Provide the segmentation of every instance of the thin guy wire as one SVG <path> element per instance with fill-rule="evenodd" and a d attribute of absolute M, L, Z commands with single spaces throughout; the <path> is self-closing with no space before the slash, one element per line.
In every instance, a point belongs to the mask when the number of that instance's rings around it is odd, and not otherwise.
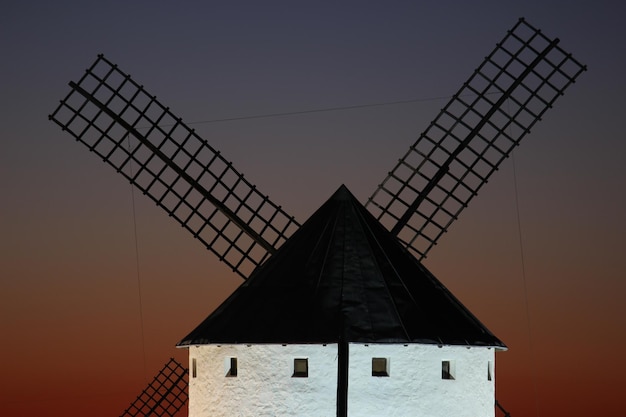
<path fill-rule="evenodd" d="M 387 102 L 364 104 L 359 105 L 341 106 L 307 110 L 288 112 L 274 113 L 246 116 L 236 117 L 190 122 L 187 124 L 199 124 L 214 123 L 235 121 L 253 119 L 267 118 L 305 114 L 326 112 L 374 107 L 390 105 L 403 104 L 419 102 L 439 100 L 449 98 L 446 95 L 441 97 L 437 97 L 418 99 L 403 100 L 391 102 Z"/>
<path fill-rule="evenodd" d="M 146 356 L 145 343 L 144 320 L 143 313 L 142 292 L 140 276 L 139 258 L 138 239 L 137 227 L 136 212 L 134 193 L 134 188 L 132 183 L 130 187 L 131 191 L 131 197 L 133 220 L 133 225 L 135 249 L 136 270 L 137 278 L 138 298 L 141 334 L 141 342 L 143 366 L 143 372 L 144 382 L 147 382 L 147 371 Z M 133 177 L 133 172 L 132 157 L 129 161 L 130 176 Z M 129 152 L 130 154 L 130 139 L 127 134 L 128 142 Z"/>
<path fill-rule="evenodd" d="M 278 117 L 317 113 L 358 109 L 394 105 L 433 101 L 449 99 L 454 96 L 439 96 L 437 97 L 432 97 L 394 101 L 344 106 L 329 107 L 323 108 L 297 111 L 272 113 L 255 115 L 215 119 L 202 120 L 198 121 L 186 122 L 187 125 L 198 124 L 205 124 L 227 122 L 246 120 Z M 491 92 L 489 93 L 485 93 L 485 95 L 500 94 L 499 92 Z M 171 126 L 174 124 L 165 124 L 163 125 L 158 125 L 164 127 Z M 474 96 L 470 94 L 459 96 Z"/>
<path fill-rule="evenodd" d="M 538 391 L 536 382 L 537 378 L 536 366 L 534 362 L 535 358 L 534 346 L 533 341 L 528 292 L 528 285 L 526 275 L 525 260 L 522 234 L 521 217 L 520 213 L 515 158 L 515 153 L 514 150 L 511 152 L 513 169 L 514 185 L 516 212 L 520 254 L 523 286 L 527 326 L 528 340 L 530 353 L 531 365 L 531 374 L 535 407 L 535 415 L 539 417 Z"/>
<path fill-rule="evenodd" d="M 533 342 L 528 290 L 528 286 L 526 274 L 524 250 L 523 241 L 521 219 L 519 204 L 518 182 L 517 178 L 515 158 L 515 147 L 511 151 L 515 200 L 517 227 L 520 252 L 520 257 L 522 278 L 525 308 L 529 349 L 531 374 L 535 412 L 536 417 L 539 415 L 539 409 L 537 383 L 536 384 L 537 374 L 536 367 L 534 362 L 535 358 Z M 510 108 L 511 102 L 509 98 L 507 101 L 507 116 L 511 113 Z M 509 124 L 509 134 L 512 138 L 512 126 Z"/>

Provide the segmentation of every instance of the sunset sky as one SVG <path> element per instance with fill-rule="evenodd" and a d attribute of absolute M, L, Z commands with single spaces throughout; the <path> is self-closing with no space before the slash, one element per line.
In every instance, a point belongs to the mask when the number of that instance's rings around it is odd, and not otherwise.
<path fill-rule="evenodd" d="M 119 416 L 171 356 L 185 362 L 186 352 L 173 346 L 221 303 L 242 281 L 147 198 L 131 190 L 129 183 L 47 118 L 99 52 L 110 59 L 191 126 L 265 194 L 302 222 L 343 183 L 364 203 L 392 167 L 518 18 L 524 17 L 588 67 L 487 184 L 423 263 L 510 349 L 497 355 L 497 398 L 512 416 L 622 416 L 626 389 L 626 301 L 626 29 L 621 1 L 397 1 L 301 2 L 293 1 L 98 2 L 62 1 L 5 2 L 0 12 L 0 337 L 0 416 Z M 219 119 L 401 101 L 413 103 L 225 122 L 208 122 Z"/>

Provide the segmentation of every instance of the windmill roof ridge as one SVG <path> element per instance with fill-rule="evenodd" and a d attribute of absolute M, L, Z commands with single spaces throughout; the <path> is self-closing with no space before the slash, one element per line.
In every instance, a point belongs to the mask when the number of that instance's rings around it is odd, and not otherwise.
<path fill-rule="evenodd" d="M 256 269 L 242 285 L 195 329 L 180 342 L 178 346 L 218 343 L 332 343 L 340 341 L 371 343 L 402 342 L 506 347 L 483 325 L 361 205 L 345 185 L 341 185 L 335 192 L 270 259 Z"/>

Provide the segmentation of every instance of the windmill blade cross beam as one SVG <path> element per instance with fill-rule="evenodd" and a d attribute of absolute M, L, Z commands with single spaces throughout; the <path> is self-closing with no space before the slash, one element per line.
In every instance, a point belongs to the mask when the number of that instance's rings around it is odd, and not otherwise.
<path fill-rule="evenodd" d="M 521 18 L 457 92 L 379 186 L 367 202 L 368 208 L 398 239 L 420 259 L 424 258 L 502 162 L 542 116 L 586 68 L 560 47 L 558 39 L 550 39 Z"/>
<path fill-rule="evenodd" d="M 244 279 L 285 241 L 299 226 L 295 219 L 261 193 L 218 152 L 160 103 L 141 86 L 101 54 L 78 82 L 70 82 L 71 91 L 49 117 L 119 172 L 190 232 Z"/>

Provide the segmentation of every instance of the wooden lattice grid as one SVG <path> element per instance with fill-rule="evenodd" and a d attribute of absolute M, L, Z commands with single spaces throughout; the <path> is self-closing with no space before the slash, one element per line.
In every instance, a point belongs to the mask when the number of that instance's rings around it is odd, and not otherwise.
<path fill-rule="evenodd" d="M 172 357 L 137 398 L 124 412 L 121 417 L 153 416 L 158 417 L 165 416 L 174 417 L 188 401 L 188 370 L 175 360 Z"/>
<path fill-rule="evenodd" d="M 244 279 L 288 238 L 299 226 L 295 219 L 263 194 L 240 173 L 216 150 L 135 81 L 101 54 L 77 83 L 70 82 L 71 90 L 49 117 L 55 122 L 119 172 L 190 232 Z"/>
<path fill-rule="evenodd" d="M 379 186 L 367 203 L 368 209 L 420 259 L 424 258 L 500 164 L 543 115 L 586 68 L 558 46 L 559 40 L 549 38 L 521 18 L 457 92 Z"/>

